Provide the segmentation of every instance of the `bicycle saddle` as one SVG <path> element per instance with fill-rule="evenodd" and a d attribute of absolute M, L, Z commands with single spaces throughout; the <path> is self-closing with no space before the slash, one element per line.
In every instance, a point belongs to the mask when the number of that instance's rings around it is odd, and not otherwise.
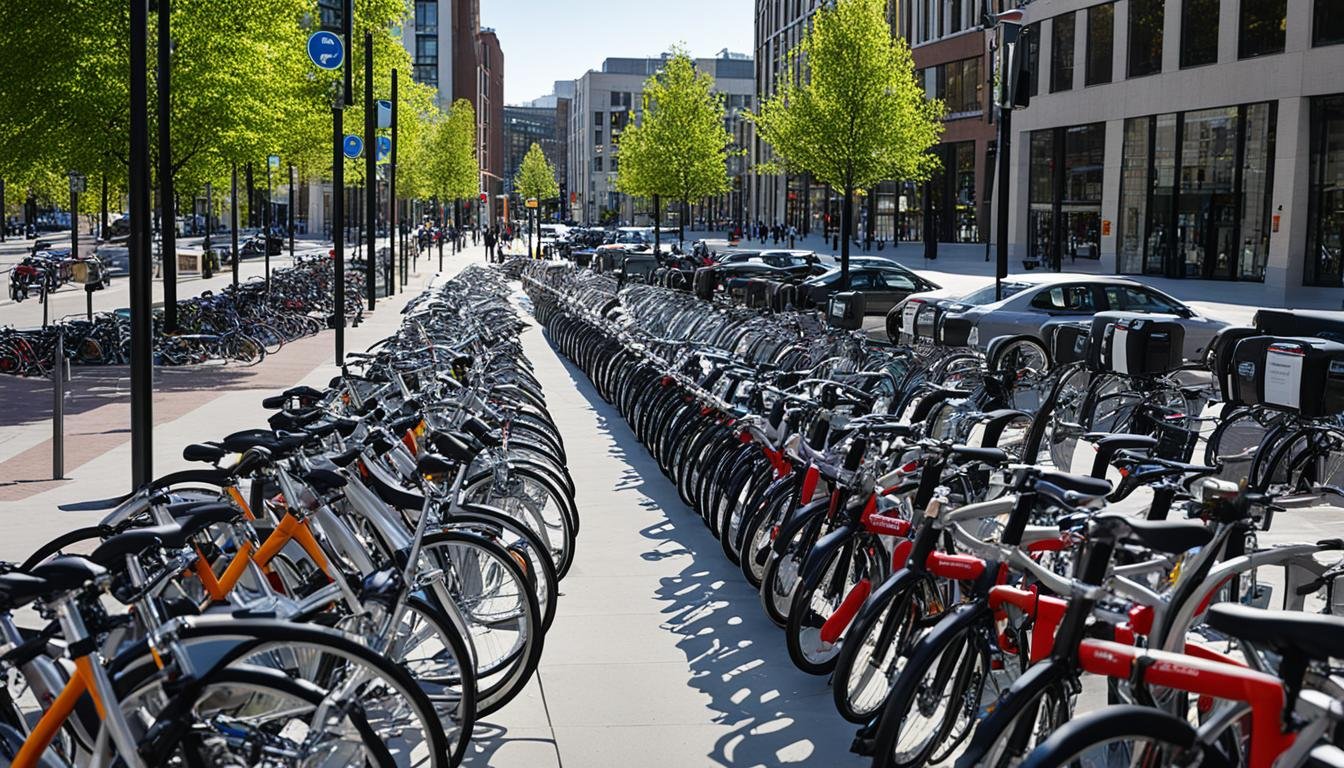
<path fill-rule="evenodd" d="M 452 472 L 457 465 L 445 457 L 431 453 L 425 453 L 419 457 L 416 464 L 417 472 L 422 475 L 443 475 Z"/>
<path fill-rule="evenodd" d="M 475 458 L 477 451 L 472 449 L 465 435 L 461 436 L 451 433 L 437 433 L 432 436 L 431 441 L 435 450 L 445 458 L 455 462 L 467 464 L 471 463 Z"/>
<path fill-rule="evenodd" d="M 16 608 L 48 595 L 72 591 L 89 582 L 106 575 L 105 569 L 85 558 L 77 556 L 59 556 L 37 566 L 26 573 L 14 572 L 0 575 L 0 604 L 8 608 Z"/>
<path fill-rule="evenodd" d="M 1212 628 L 1222 633 L 1271 650 L 1285 657 L 1301 656 L 1320 661 L 1336 658 L 1344 658 L 1344 618 L 1302 612 L 1259 609 L 1232 603 L 1218 603 L 1209 608 L 1205 621 Z"/>
<path fill-rule="evenodd" d="M 1037 489 L 1060 497 L 1071 505 L 1080 505 L 1085 499 L 1079 497 L 1102 497 L 1111 492 L 1111 485 L 1108 480 L 1087 476 L 1048 471 L 1040 473 L 1037 479 Z"/>
<path fill-rule="evenodd" d="M 955 463 L 980 462 L 992 466 L 1001 466 L 1007 464 L 1008 460 L 1007 454 L 1001 449 L 992 447 L 978 447 L 963 445 L 955 445 L 951 447 L 950 453 Z"/>
<path fill-rule="evenodd" d="M 228 453 L 222 446 L 194 443 L 186 446 L 181 453 L 184 460 L 196 462 L 217 463 Z"/>
<path fill-rule="evenodd" d="M 1179 554 L 1207 544 L 1213 539 L 1214 531 L 1202 523 L 1177 520 L 1150 520 L 1109 512 L 1097 515 L 1093 519 L 1095 525 L 1110 528 L 1121 539 L 1131 540 L 1148 549 L 1168 554 Z"/>
<path fill-rule="evenodd" d="M 461 425 L 462 430 L 480 442 L 487 447 L 496 447 L 502 444 L 502 439 L 498 432 L 494 430 L 480 418 L 472 416 Z"/>
<path fill-rule="evenodd" d="M 314 468 L 302 474 L 302 479 L 319 494 L 323 494 L 344 486 L 348 483 L 342 475 L 332 470 L 321 468 Z"/>

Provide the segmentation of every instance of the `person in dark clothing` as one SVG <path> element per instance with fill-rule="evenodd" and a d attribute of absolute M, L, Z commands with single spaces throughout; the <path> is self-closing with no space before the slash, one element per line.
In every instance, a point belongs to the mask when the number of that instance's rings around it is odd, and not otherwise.
<path fill-rule="evenodd" d="M 497 236 L 494 230 L 490 229 L 485 232 L 484 241 L 488 263 L 493 263 L 495 260 L 495 252 L 497 241 Z"/>

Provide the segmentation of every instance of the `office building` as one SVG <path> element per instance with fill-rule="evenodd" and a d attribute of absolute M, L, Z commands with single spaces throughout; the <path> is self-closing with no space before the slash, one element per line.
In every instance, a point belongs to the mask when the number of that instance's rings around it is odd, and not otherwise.
<path fill-rule="evenodd" d="M 1026 21 L 1039 40 L 1038 64 L 1027 75 L 1035 94 L 1029 107 L 1014 114 L 1010 240 L 1014 259 L 1068 265 L 1075 259 L 1100 258 L 1102 272 L 1263 284 L 1264 303 L 1339 308 L 1344 294 L 1340 261 L 1344 235 L 1344 14 L 1334 0 L 1119 0 L 1102 4 L 1073 0 L 1038 0 L 1024 7 Z"/>
<path fill-rule="evenodd" d="M 570 107 L 566 180 L 568 184 L 571 217 L 587 223 L 648 222 L 652 219 L 647 201 L 636 201 L 617 191 L 616 180 L 619 167 L 618 137 L 631 118 L 642 111 L 642 92 L 645 81 L 659 70 L 668 56 L 645 58 L 607 58 L 599 70 L 590 70 L 574 82 L 574 96 Z M 723 95 L 726 111 L 726 129 L 740 142 L 745 136 L 740 114 L 751 107 L 755 88 L 752 60 L 747 56 L 724 51 L 714 58 L 695 58 L 696 68 L 715 77 L 715 92 Z M 711 200 L 692 201 L 691 223 L 723 223 L 738 216 L 744 202 L 741 190 L 745 188 L 748 167 L 743 156 L 729 158 L 729 172 L 734 189 Z M 675 227 L 676 201 L 664 201 L 668 209 L 662 220 Z"/>
<path fill-rule="evenodd" d="M 986 120 L 986 96 L 990 74 L 987 39 L 978 19 L 979 4 L 966 0 L 916 0 L 889 4 L 888 17 L 893 36 L 902 36 L 910 45 L 917 76 L 929 97 L 942 99 L 947 107 L 943 136 L 934 150 L 942 160 L 942 170 L 926 183 L 887 180 L 855 199 L 854 236 L 887 241 L 923 239 L 925 227 L 932 227 L 935 240 L 947 242 L 982 242 L 990 215 L 984 192 L 994 144 L 994 127 Z M 812 179 L 809 174 L 754 175 L 751 179 L 748 221 L 790 225 L 807 234 L 817 230 L 830 235 L 839 229 L 842 193 Z M 759 99 L 774 95 L 781 73 L 787 72 L 787 55 L 803 40 L 811 17 L 824 0 L 756 0 L 756 73 Z M 752 164 L 770 161 L 771 149 L 752 134 L 749 140 Z"/>

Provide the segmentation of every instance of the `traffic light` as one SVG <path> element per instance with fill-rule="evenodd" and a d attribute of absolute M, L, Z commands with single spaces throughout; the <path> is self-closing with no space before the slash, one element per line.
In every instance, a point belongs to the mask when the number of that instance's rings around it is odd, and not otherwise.
<path fill-rule="evenodd" d="M 1011 94 L 1011 105 L 1016 108 L 1025 107 L 1029 105 L 1031 94 L 1030 84 L 1025 80 L 1030 76 L 1034 69 L 1031 59 L 1035 53 L 1032 38 L 1032 27 L 1028 26 L 1020 29 L 1015 43 L 1011 49 L 1011 68 L 1010 72 Z"/>

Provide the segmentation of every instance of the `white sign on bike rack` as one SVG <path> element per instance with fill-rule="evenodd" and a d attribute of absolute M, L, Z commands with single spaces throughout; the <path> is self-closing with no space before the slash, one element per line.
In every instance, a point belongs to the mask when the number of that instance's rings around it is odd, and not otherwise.
<path fill-rule="evenodd" d="M 1299 346 L 1285 344 L 1271 344 L 1267 349 L 1264 377 L 1264 403 L 1295 409 L 1300 407 L 1302 370 L 1305 353 Z"/>
<path fill-rule="evenodd" d="M 1111 367 L 1117 373 L 1124 375 L 1129 374 L 1128 355 L 1128 337 L 1129 331 L 1127 327 L 1121 324 L 1115 324 L 1111 344 Z"/>
<path fill-rule="evenodd" d="M 903 308 L 902 315 L 902 334 L 908 337 L 907 343 L 914 340 L 915 324 L 915 319 L 920 307 L 919 302 L 910 302 Z"/>

